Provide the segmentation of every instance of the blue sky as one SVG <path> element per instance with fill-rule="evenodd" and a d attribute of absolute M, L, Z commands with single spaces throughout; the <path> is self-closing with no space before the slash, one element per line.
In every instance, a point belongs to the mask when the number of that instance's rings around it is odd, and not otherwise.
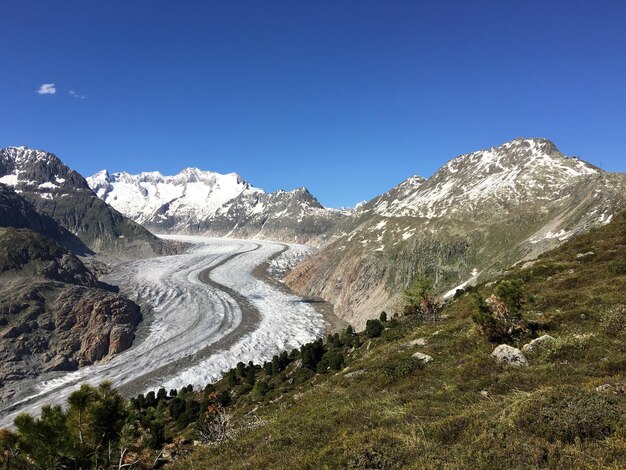
<path fill-rule="evenodd" d="M 516 137 L 550 137 L 565 154 L 577 155 L 609 171 L 626 171 L 626 1 L 502 1 L 464 2 L 436 1 L 225 1 L 35 1 L 1 2 L 0 72 L 0 146 L 25 145 L 52 151 L 85 176 L 103 168 L 133 172 L 158 170 L 169 175 L 190 166 L 222 172 L 236 171 L 253 184 L 269 191 L 307 186 L 325 206 L 349 206 L 378 195 L 413 174 L 429 176 L 447 160 L 459 154 L 502 143 Z M 36 94 L 42 84 L 54 84 L 56 93 Z"/>

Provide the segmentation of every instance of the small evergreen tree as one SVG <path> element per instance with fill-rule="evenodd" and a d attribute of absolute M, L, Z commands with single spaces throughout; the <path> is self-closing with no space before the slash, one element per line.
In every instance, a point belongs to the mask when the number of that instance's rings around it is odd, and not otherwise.
<path fill-rule="evenodd" d="M 379 337 L 384 329 L 384 327 L 380 320 L 375 319 L 367 320 L 366 325 L 365 334 L 370 338 Z"/>
<path fill-rule="evenodd" d="M 167 393 L 165 389 L 164 388 L 160 388 L 158 391 L 156 396 L 157 402 L 168 399 L 167 398 Z"/>
<path fill-rule="evenodd" d="M 145 402 L 146 408 L 152 407 L 156 407 L 157 403 L 156 396 L 154 391 L 150 391 L 146 396 Z"/>
<path fill-rule="evenodd" d="M 306 344 L 301 347 L 302 367 L 314 371 L 316 370 L 318 362 L 321 360 L 325 350 L 321 339 L 310 343 Z"/>
<path fill-rule="evenodd" d="M 165 441 L 165 427 L 163 422 L 156 420 L 150 424 L 149 433 L 147 441 L 148 445 L 153 449 L 157 450 L 161 449 Z"/>

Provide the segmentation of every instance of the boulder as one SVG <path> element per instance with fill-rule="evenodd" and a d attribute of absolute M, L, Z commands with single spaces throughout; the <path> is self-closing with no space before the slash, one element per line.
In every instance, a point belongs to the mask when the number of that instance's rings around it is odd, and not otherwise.
<path fill-rule="evenodd" d="M 495 348 L 491 355 L 493 357 L 499 362 L 508 364 L 514 366 L 527 366 L 528 362 L 526 358 L 522 352 L 517 348 L 510 346 L 506 344 L 501 344 Z"/>
<path fill-rule="evenodd" d="M 555 338 L 549 335 L 543 335 L 531 341 L 522 347 L 521 351 L 524 353 L 529 354 L 535 353 L 543 349 L 544 349 L 555 341 Z"/>
<path fill-rule="evenodd" d="M 433 361 L 433 360 L 432 356 L 420 352 L 416 352 L 411 356 L 418 359 L 424 363 L 428 363 Z"/>
<path fill-rule="evenodd" d="M 408 344 L 409 347 L 418 346 L 425 346 L 428 342 L 427 338 L 423 337 L 410 341 Z"/>

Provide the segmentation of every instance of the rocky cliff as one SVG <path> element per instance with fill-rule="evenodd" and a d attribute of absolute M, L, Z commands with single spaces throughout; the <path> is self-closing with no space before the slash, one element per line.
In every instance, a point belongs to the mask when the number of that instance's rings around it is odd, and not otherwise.
<path fill-rule="evenodd" d="M 0 228 L 0 397 L 5 401 L 19 392 L 22 380 L 46 372 L 74 370 L 79 367 L 107 359 L 131 346 L 136 328 L 141 318 L 139 308 L 135 303 L 116 293 L 115 289 L 99 282 L 77 257 L 56 243 L 29 229 Z"/>

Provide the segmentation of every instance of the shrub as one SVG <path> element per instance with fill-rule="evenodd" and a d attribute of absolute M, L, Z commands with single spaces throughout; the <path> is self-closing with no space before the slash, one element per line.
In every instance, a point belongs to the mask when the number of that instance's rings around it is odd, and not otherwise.
<path fill-rule="evenodd" d="M 382 333 L 381 337 L 384 341 L 388 342 L 397 340 L 402 338 L 408 334 L 408 329 L 401 326 L 393 327 L 386 328 Z"/>
<path fill-rule="evenodd" d="M 329 351 L 325 353 L 322 359 L 318 364 L 317 368 L 317 372 L 323 373 L 329 369 L 337 371 L 342 369 L 344 364 L 344 359 L 343 354 L 339 351 L 333 350 L 335 351 Z"/>
<path fill-rule="evenodd" d="M 409 355 L 410 356 L 402 356 L 397 359 L 386 363 L 381 367 L 381 371 L 387 380 L 391 381 L 395 381 L 401 378 L 409 376 L 414 372 L 423 368 L 424 366 L 422 361 Z"/>
<path fill-rule="evenodd" d="M 169 406 L 169 411 L 170 415 L 174 420 L 178 420 L 178 419 L 184 412 L 186 408 L 186 403 L 182 398 L 176 397 L 170 401 Z"/>
<path fill-rule="evenodd" d="M 602 332 L 608 335 L 612 335 L 619 334 L 626 330 L 626 305 L 619 305 L 612 308 L 603 315 L 601 322 L 601 326 Z"/>
<path fill-rule="evenodd" d="M 589 348 L 588 341 L 588 337 L 584 336 L 567 336 L 563 337 L 560 337 L 546 345 L 546 348 L 541 350 L 539 357 L 542 360 L 546 362 L 552 362 L 560 360 L 570 360 L 581 356 Z"/>
<path fill-rule="evenodd" d="M 404 293 L 405 303 L 408 305 L 419 306 L 421 301 L 425 299 L 431 295 L 432 289 L 432 282 L 429 278 L 418 276 L 413 280 L 410 286 L 406 289 Z"/>
<path fill-rule="evenodd" d="M 461 288 L 458 289 L 457 288 L 453 296 L 453 300 L 454 298 L 455 300 L 459 298 L 464 294 L 466 293 L 465 289 Z"/>
<path fill-rule="evenodd" d="M 164 424 L 160 421 L 153 421 L 149 428 L 149 433 L 146 440 L 149 447 L 156 450 L 161 449 L 161 448 L 165 442 L 165 428 Z"/>
<path fill-rule="evenodd" d="M 519 279 L 514 280 L 503 280 L 498 283 L 495 290 L 495 294 L 499 299 L 505 303 L 509 311 L 513 313 L 519 311 L 525 302 L 525 296 L 523 286 L 523 281 Z"/>
<path fill-rule="evenodd" d="M 611 273 L 618 275 L 622 275 L 626 274 L 626 259 L 617 259 L 612 261 L 608 264 L 608 268 Z"/>
<path fill-rule="evenodd" d="M 530 328 L 517 307 L 521 301 L 516 293 L 501 291 L 502 295 L 508 296 L 507 302 L 495 295 L 491 296 L 486 300 L 478 294 L 474 294 L 477 311 L 472 315 L 472 319 L 478 326 L 480 333 L 487 337 L 490 342 L 497 343 L 505 343 L 516 342 L 530 334 Z"/>
<path fill-rule="evenodd" d="M 384 327 L 380 320 L 374 319 L 370 319 L 372 320 L 367 320 L 366 325 L 365 334 L 370 338 L 374 338 L 380 336 L 384 329 Z"/>
<path fill-rule="evenodd" d="M 437 315 L 441 307 L 440 302 L 433 297 L 432 290 L 432 282 L 429 278 L 418 276 L 413 281 L 409 288 L 405 290 L 404 295 L 405 304 L 404 311 L 404 315 L 418 315 L 423 319 L 433 321 L 437 320 Z"/>
<path fill-rule="evenodd" d="M 156 398 L 157 402 L 168 399 L 167 398 L 167 393 L 165 389 L 164 388 L 160 388 L 157 393 Z"/>
<path fill-rule="evenodd" d="M 269 385 L 264 381 L 259 381 L 257 382 L 256 382 L 252 390 L 252 394 L 255 399 L 261 399 L 270 389 Z"/>
<path fill-rule="evenodd" d="M 324 346 L 321 339 L 311 343 L 305 344 L 301 348 L 302 367 L 314 371 L 317 369 L 317 364 L 322 358 L 325 352 Z"/>
<path fill-rule="evenodd" d="M 615 398 L 592 392 L 588 392 L 574 387 L 565 387 L 558 389 L 550 389 L 522 403 L 516 413 L 515 420 L 522 429 L 532 434 L 549 440 L 553 442 L 558 441 L 571 443 L 577 439 L 584 440 L 598 440 L 606 438 L 614 432 L 624 411 L 624 407 L 619 404 Z"/>
<path fill-rule="evenodd" d="M 291 360 L 289 355 L 285 350 L 281 354 L 275 355 L 272 359 L 272 373 L 277 374 L 283 371 L 289 364 Z"/>

